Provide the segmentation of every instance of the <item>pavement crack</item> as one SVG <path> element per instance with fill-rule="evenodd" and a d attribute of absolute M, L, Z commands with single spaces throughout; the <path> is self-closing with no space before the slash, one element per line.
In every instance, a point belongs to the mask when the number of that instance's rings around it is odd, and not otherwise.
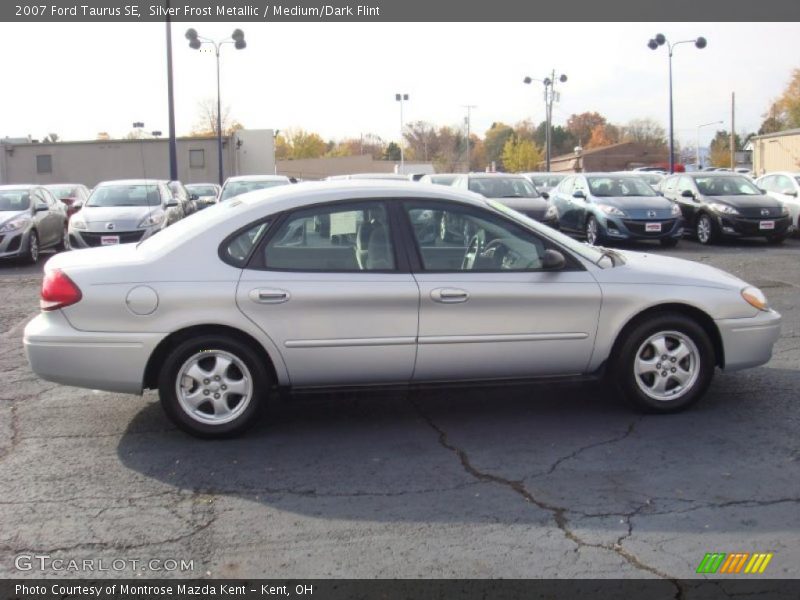
<path fill-rule="evenodd" d="M 4 449 L 0 450 L 0 462 L 10 456 L 19 444 L 21 439 L 20 432 L 18 411 L 16 402 L 12 401 L 10 404 L 10 418 L 9 429 L 10 427 L 9 445 Z"/>
<path fill-rule="evenodd" d="M 521 481 L 513 480 L 479 469 L 473 465 L 466 451 L 451 442 L 446 431 L 441 427 L 412 399 L 408 397 L 409 402 L 424 422 L 438 434 L 438 441 L 441 446 L 457 456 L 464 471 L 477 480 L 495 484 L 508 488 L 520 496 L 527 502 L 551 514 L 556 526 L 565 537 L 579 548 L 594 548 L 613 552 L 636 569 L 650 573 L 673 584 L 676 589 L 675 600 L 682 600 L 685 595 L 683 584 L 677 579 L 644 562 L 622 546 L 622 541 L 631 535 L 633 530 L 630 518 L 645 507 L 640 507 L 631 513 L 620 515 L 627 518 L 628 530 L 614 544 L 586 542 L 570 528 L 567 513 L 572 512 L 566 507 L 558 506 L 537 498 Z M 631 424 L 623 435 L 623 439 L 632 433 L 636 421 Z M 607 440 L 593 446 L 614 442 Z"/>

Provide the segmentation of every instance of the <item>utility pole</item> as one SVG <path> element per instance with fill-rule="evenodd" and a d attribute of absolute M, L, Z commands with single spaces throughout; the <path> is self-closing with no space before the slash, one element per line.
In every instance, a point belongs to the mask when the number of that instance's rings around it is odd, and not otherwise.
<path fill-rule="evenodd" d="M 731 170 L 735 169 L 736 165 L 735 154 L 736 156 L 735 131 L 735 92 L 732 92 L 731 97 L 731 121 L 730 144 L 730 154 Z"/>
<path fill-rule="evenodd" d="M 475 105 L 463 105 L 463 107 L 467 109 L 466 126 L 466 172 L 469 173 L 470 171 L 470 145 L 471 123 L 471 109 L 478 107 Z"/>
<path fill-rule="evenodd" d="M 166 44 L 168 101 L 169 159 L 170 180 L 178 180 L 177 155 L 177 150 L 175 124 L 175 117 L 173 87 L 172 49 L 171 32 L 171 21 L 169 15 L 169 0 L 167 0 L 166 6 L 168 10 L 166 21 Z"/>

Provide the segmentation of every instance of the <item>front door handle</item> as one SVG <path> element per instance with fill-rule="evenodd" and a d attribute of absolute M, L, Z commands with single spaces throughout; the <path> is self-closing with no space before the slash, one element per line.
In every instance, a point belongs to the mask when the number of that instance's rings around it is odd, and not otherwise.
<path fill-rule="evenodd" d="M 461 289 L 451 288 L 439 288 L 431 291 L 431 297 L 433 301 L 441 303 L 460 303 L 465 302 L 469 299 L 469 295 L 467 291 Z"/>
<path fill-rule="evenodd" d="M 256 303 L 267 304 L 276 304 L 285 302 L 290 299 L 290 295 L 287 291 L 279 289 L 263 289 L 254 289 L 250 291 L 249 298 Z"/>

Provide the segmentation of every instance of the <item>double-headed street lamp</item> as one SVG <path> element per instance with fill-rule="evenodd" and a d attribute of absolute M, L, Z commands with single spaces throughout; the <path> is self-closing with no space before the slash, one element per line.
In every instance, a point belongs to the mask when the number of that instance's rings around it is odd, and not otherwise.
<path fill-rule="evenodd" d="M 673 116 L 672 65 L 673 49 L 678 45 L 688 43 L 693 43 L 699 49 L 704 49 L 707 45 L 707 41 L 704 37 L 700 37 L 690 40 L 684 40 L 673 43 L 671 43 L 660 33 L 648 41 L 648 47 L 652 50 L 656 50 L 665 43 L 668 49 L 669 63 L 669 172 L 674 174 L 674 139 Z"/>
<path fill-rule="evenodd" d="M 405 94 L 397 93 L 394 98 L 400 103 L 400 131 L 401 135 L 400 140 L 400 151 L 401 155 L 400 164 L 400 172 L 404 174 L 404 143 L 403 132 L 404 128 L 403 115 L 403 103 L 409 100 L 409 94 Z"/>
<path fill-rule="evenodd" d="M 185 36 L 189 41 L 189 47 L 198 50 L 202 44 L 210 44 L 214 46 L 216 58 L 217 88 L 217 129 L 218 151 L 218 176 L 220 185 L 224 184 L 223 173 L 222 140 L 221 105 L 220 78 L 220 49 L 225 44 L 233 44 L 237 50 L 245 49 L 246 45 L 244 38 L 244 32 L 240 29 L 235 29 L 230 38 L 218 41 L 199 36 L 195 29 L 191 28 L 186 31 Z"/>
<path fill-rule="evenodd" d="M 563 83 L 567 82 L 567 75 L 561 74 L 556 80 L 555 70 L 553 70 L 550 77 L 543 79 L 537 79 L 526 76 L 523 81 L 526 84 L 530 84 L 534 81 L 540 81 L 544 86 L 544 97 L 546 108 L 546 171 L 549 172 L 551 167 L 551 135 L 552 113 L 552 106 L 556 98 L 555 86 L 557 81 Z"/>
<path fill-rule="evenodd" d="M 723 121 L 719 120 L 720 121 L 716 121 L 703 124 L 697 126 L 696 149 L 696 167 L 699 171 L 700 167 L 700 129 L 707 126 L 723 124 Z"/>

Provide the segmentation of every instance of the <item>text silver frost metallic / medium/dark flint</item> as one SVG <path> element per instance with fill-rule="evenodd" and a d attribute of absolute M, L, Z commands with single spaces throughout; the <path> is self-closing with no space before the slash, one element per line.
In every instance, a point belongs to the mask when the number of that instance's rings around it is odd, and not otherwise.
<path fill-rule="evenodd" d="M 732 275 L 708 266 L 662 256 L 589 247 L 479 195 L 442 186 L 406 183 L 354 181 L 299 184 L 249 193 L 194 214 L 140 243 L 84 250 L 56 256 L 46 264 L 42 313 L 27 325 L 23 341 L 32 369 L 42 378 L 64 384 L 133 394 L 157 387 L 167 414 L 186 432 L 208 437 L 236 434 L 252 423 L 272 387 L 300 388 L 562 377 L 608 376 L 623 396 L 641 409 L 664 413 L 686 407 L 703 395 L 717 366 L 731 371 L 767 363 L 780 330 L 781 315 L 770 309 L 762 293 Z M 427 219 L 448 212 L 468 221 L 475 234 L 470 241 L 454 242 L 422 234 Z"/>

